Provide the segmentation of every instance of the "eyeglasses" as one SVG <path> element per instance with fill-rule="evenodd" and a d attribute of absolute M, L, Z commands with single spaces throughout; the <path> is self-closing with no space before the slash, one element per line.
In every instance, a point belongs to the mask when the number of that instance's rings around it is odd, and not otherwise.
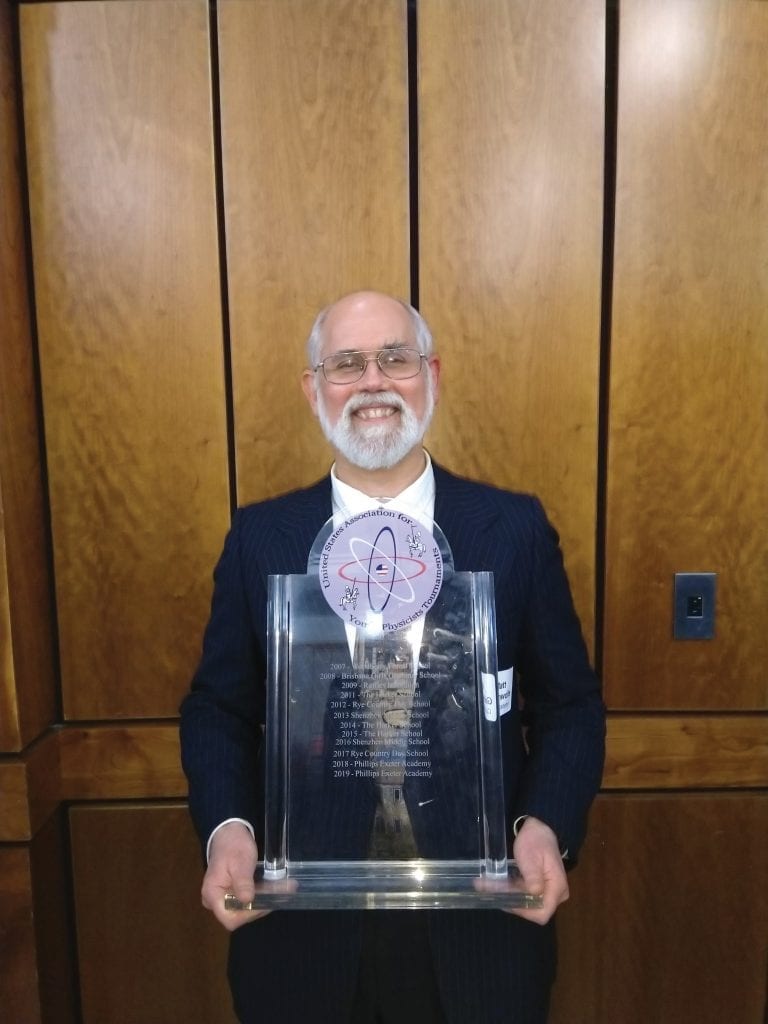
<path fill-rule="evenodd" d="M 376 362 L 384 376 L 393 380 L 402 380 L 414 377 L 421 371 L 422 361 L 428 357 L 414 349 L 396 347 L 383 349 L 373 353 L 355 351 L 334 353 L 313 367 L 314 371 L 322 369 L 326 381 L 332 384 L 348 384 L 355 383 L 363 377 L 369 362 Z"/>

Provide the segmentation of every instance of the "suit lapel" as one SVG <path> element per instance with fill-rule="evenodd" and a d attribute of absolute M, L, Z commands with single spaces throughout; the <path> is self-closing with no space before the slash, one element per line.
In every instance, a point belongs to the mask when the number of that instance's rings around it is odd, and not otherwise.
<path fill-rule="evenodd" d="M 475 552 L 482 536 L 491 528 L 498 517 L 497 512 L 489 502 L 485 500 L 477 487 L 435 464 L 435 521 L 447 538 L 453 555 L 454 567 L 457 571 L 477 571 Z"/>
<path fill-rule="evenodd" d="M 277 506 L 274 527 L 277 534 L 273 562 L 281 566 L 281 572 L 306 572 L 308 555 L 318 534 L 332 514 L 330 477 L 327 476 L 308 488 L 291 494 L 290 499 L 282 502 Z"/>

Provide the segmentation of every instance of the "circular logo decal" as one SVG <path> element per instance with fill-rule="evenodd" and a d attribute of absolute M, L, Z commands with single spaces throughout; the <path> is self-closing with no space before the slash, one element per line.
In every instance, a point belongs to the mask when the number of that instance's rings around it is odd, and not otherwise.
<path fill-rule="evenodd" d="M 345 621 L 373 632 L 383 632 L 401 629 L 423 616 L 433 604 L 440 590 L 443 577 L 443 565 L 440 550 L 431 532 L 406 513 L 383 507 L 364 512 L 350 518 L 333 530 L 320 552 L 319 575 L 322 589 L 329 606 Z"/>

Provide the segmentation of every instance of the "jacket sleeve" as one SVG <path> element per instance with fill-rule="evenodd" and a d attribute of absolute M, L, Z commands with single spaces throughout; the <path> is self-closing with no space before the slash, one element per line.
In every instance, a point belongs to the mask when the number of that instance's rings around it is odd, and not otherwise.
<path fill-rule="evenodd" d="M 514 816 L 525 814 L 536 816 L 552 827 L 570 861 L 574 859 L 583 840 L 589 807 L 600 786 L 605 754 L 605 712 L 599 680 L 591 668 L 578 617 L 575 612 L 557 535 L 538 500 L 533 498 L 532 562 L 518 651 L 525 732 L 528 754 L 513 808 Z"/>
<path fill-rule="evenodd" d="M 255 567 L 244 564 L 243 553 L 244 511 L 237 511 L 214 574 L 214 587 L 210 619 L 204 635 L 202 657 L 192 681 L 190 692 L 181 705 L 180 737 L 182 764 L 188 780 L 190 811 L 203 849 L 214 828 L 227 818 L 238 817 L 247 820 L 260 832 L 261 803 L 257 785 L 257 765 L 263 732 L 265 697 L 265 654 L 260 636 L 258 609 L 264 610 L 266 599 L 263 581 Z"/>

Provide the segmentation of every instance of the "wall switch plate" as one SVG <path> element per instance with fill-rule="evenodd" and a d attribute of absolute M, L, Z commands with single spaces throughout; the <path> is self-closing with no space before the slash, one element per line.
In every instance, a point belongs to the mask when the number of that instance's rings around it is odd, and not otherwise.
<path fill-rule="evenodd" d="M 674 580 L 674 610 L 673 633 L 674 639 L 694 639 L 699 640 L 712 639 L 715 634 L 716 588 L 717 574 L 712 572 L 700 573 L 686 573 L 675 573 Z"/>

